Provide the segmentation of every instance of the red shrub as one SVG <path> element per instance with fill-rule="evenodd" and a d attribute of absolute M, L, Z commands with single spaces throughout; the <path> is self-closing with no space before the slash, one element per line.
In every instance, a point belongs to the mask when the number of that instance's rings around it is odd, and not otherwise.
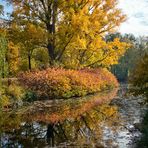
<path fill-rule="evenodd" d="M 94 93 L 111 87 L 115 87 L 119 85 L 116 79 L 110 72 L 105 69 L 91 69 L 75 70 L 71 70 L 52 68 L 48 68 L 50 69 L 40 71 L 28 72 L 23 73 L 19 75 L 19 79 L 21 83 L 22 84 L 28 89 L 32 90 L 32 91 L 36 92 L 39 97 L 54 98 L 66 98 L 78 96 L 83 96 L 87 94 Z"/>

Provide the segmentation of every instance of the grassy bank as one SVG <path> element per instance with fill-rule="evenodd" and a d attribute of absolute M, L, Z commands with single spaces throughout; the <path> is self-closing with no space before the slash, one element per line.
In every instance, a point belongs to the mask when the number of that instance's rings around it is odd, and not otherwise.
<path fill-rule="evenodd" d="M 55 68 L 48 68 L 50 69 L 40 71 L 28 72 L 23 73 L 19 75 L 19 80 L 22 85 L 27 89 L 32 91 L 36 93 L 39 98 L 43 99 L 48 98 L 52 99 L 59 98 L 66 98 L 84 96 L 88 94 L 92 94 L 106 89 L 110 89 L 118 86 L 118 83 L 116 79 L 113 74 L 112 74 L 106 69 L 92 69 L 74 70 L 70 70 Z"/>

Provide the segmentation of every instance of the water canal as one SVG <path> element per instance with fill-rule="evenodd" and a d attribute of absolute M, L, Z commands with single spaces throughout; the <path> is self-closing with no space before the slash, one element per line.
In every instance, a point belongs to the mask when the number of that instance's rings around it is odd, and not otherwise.
<path fill-rule="evenodd" d="M 61 148 L 68 147 L 82 147 L 88 148 L 92 147 L 103 148 L 131 148 L 135 147 L 137 139 L 142 135 L 139 130 L 141 121 L 147 107 L 143 103 L 143 96 L 135 97 L 128 93 L 128 89 L 127 85 L 121 85 L 121 87 L 117 90 L 108 91 L 94 95 L 92 95 L 82 98 L 76 98 L 65 100 L 39 101 L 34 102 L 33 104 L 29 104 L 16 110 L 11 111 L 7 112 L 0 112 L 0 147 L 5 148 L 38 148 L 57 147 Z"/>

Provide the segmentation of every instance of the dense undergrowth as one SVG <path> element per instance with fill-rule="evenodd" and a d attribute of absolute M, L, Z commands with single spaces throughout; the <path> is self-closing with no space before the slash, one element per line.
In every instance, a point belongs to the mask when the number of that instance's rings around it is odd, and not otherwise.
<path fill-rule="evenodd" d="M 112 74 L 106 69 L 93 69 L 73 70 L 68 70 L 60 68 L 49 68 L 46 70 L 29 72 L 21 73 L 19 76 L 19 80 L 22 85 L 27 89 L 32 91 L 35 92 L 40 99 L 44 99 L 51 98 L 49 99 L 62 98 L 66 98 L 84 96 L 88 94 L 92 94 L 106 89 L 110 89 L 118 86 L 118 83 L 116 79 L 113 74 Z"/>
<path fill-rule="evenodd" d="M 9 85 L 8 84 L 4 84 L 0 86 L 0 109 L 4 109 L 3 108 L 7 109 L 12 107 L 15 108 L 20 104 L 22 104 L 22 101 L 24 96 L 24 92 L 23 88 L 14 83 L 13 83 Z"/>
<path fill-rule="evenodd" d="M 0 88 L 0 110 L 5 110 L 14 109 L 19 107 L 23 105 L 25 101 L 26 102 L 32 102 L 37 100 L 37 98 L 36 94 L 31 91 L 29 91 L 25 89 L 19 84 L 17 79 L 10 78 L 12 79 L 7 78 L 2 80 L 1 79 Z"/>

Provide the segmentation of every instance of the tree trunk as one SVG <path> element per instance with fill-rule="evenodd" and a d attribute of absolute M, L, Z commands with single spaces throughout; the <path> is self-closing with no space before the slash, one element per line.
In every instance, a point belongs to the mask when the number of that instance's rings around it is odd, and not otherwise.
<path fill-rule="evenodd" d="M 55 51 L 54 46 L 53 37 L 52 38 L 48 38 L 48 45 L 47 46 L 48 52 L 50 59 L 50 64 L 53 65 L 54 65 L 55 56 L 54 53 Z M 48 33 L 52 35 L 52 37 L 54 35 L 53 30 L 53 24 L 48 23 L 47 26 Z"/>
<path fill-rule="evenodd" d="M 48 44 L 47 46 L 48 52 L 50 59 L 50 64 L 53 65 L 54 65 L 56 57 L 55 52 L 55 30 L 56 16 L 57 6 L 57 2 L 58 1 L 54 0 L 52 4 L 52 6 L 51 4 L 48 8 L 48 13 L 49 13 L 47 17 L 47 21 L 48 20 L 46 24 L 47 29 L 48 33 L 52 36 L 49 38 L 48 39 Z"/>
<path fill-rule="evenodd" d="M 54 124 L 48 124 L 47 131 L 47 141 L 49 145 L 53 147 L 54 145 Z"/>
<path fill-rule="evenodd" d="M 54 53 L 54 48 L 53 44 L 49 42 L 47 46 L 48 52 L 48 54 L 50 58 L 50 65 L 54 65 L 55 58 Z"/>
<path fill-rule="evenodd" d="M 48 43 L 47 47 L 48 51 L 48 54 L 50 58 L 50 65 L 54 65 L 55 56 L 54 53 L 55 50 L 54 47 L 53 37 L 52 38 L 48 38 Z M 52 35 L 52 37 L 54 35 L 53 32 L 53 24 L 47 23 L 47 27 L 48 33 Z"/>
<path fill-rule="evenodd" d="M 31 56 L 32 55 L 28 54 L 28 67 L 30 71 L 32 69 L 31 60 Z"/>

